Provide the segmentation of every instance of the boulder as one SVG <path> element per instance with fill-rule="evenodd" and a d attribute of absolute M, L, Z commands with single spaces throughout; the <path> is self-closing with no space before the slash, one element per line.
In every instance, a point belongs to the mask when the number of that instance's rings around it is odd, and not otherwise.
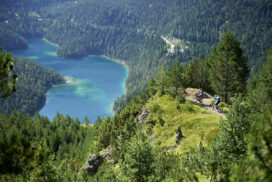
<path fill-rule="evenodd" d="M 97 171 L 99 167 L 102 163 L 103 161 L 102 157 L 95 155 L 97 154 L 91 154 L 93 155 L 89 156 L 88 160 L 84 167 L 85 171 L 86 169 L 89 175 L 94 175 Z"/>

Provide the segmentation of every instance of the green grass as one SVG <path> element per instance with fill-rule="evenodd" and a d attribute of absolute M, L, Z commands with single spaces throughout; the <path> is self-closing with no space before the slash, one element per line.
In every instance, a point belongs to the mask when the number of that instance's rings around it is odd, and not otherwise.
<path fill-rule="evenodd" d="M 80 126 L 83 127 L 87 127 L 87 125 L 85 123 L 81 123 Z M 88 126 L 89 127 L 91 128 L 95 125 L 90 123 Z"/>
<path fill-rule="evenodd" d="M 182 154 L 191 149 L 199 146 L 201 140 L 204 146 L 209 146 L 214 134 L 219 132 L 218 122 L 221 117 L 199 106 L 191 104 L 188 100 L 183 104 L 179 104 L 175 99 L 168 95 L 164 95 L 160 97 L 157 94 L 148 101 L 145 107 L 150 108 L 151 112 L 149 116 L 146 121 L 146 131 L 150 133 L 152 131 L 155 143 L 157 145 L 164 147 L 170 147 L 176 145 L 176 131 L 180 125 L 184 138 L 182 138 L 180 144 L 173 150 L 176 152 Z"/>

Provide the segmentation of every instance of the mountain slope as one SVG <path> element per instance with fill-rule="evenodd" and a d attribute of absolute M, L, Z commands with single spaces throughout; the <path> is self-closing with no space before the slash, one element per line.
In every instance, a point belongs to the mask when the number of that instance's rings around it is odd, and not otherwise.
<path fill-rule="evenodd" d="M 14 61 L 15 65 L 14 71 L 18 76 L 18 80 L 16 84 L 16 92 L 11 96 L 5 99 L 0 99 L 0 109 L 1 113 L 6 113 L 10 114 L 15 110 L 19 111 L 22 113 L 29 113 L 30 115 L 34 115 L 34 113 L 38 111 L 42 108 L 45 103 L 46 99 L 46 91 L 54 85 L 64 83 L 64 78 L 59 74 L 55 72 L 51 69 L 43 67 L 37 63 L 31 60 L 23 58 L 15 57 Z"/>
<path fill-rule="evenodd" d="M 60 56 L 81 57 L 90 54 L 104 55 L 126 61 L 131 69 L 126 83 L 127 89 L 127 97 L 120 99 L 115 106 L 118 111 L 133 95 L 138 94 L 145 88 L 149 79 L 154 76 L 163 64 L 170 65 L 173 61 L 186 62 L 191 60 L 197 57 L 201 54 L 207 55 L 212 46 L 219 40 L 223 33 L 230 29 L 234 32 L 237 37 L 241 40 L 250 61 L 250 68 L 254 71 L 264 62 L 264 58 L 268 49 L 272 44 L 272 7 L 271 1 L 267 0 L 233 1 L 219 1 L 213 0 L 205 1 L 201 0 L 193 1 L 187 0 L 183 1 L 177 0 L 150 0 L 146 1 L 120 0 L 115 1 L 107 0 L 99 0 L 57 1 L 53 0 L 40 2 L 33 0 L 26 0 L 15 3 L 4 1 L 1 4 L 2 11 L 0 27 L 13 31 L 26 38 L 42 36 L 60 45 L 58 52 Z M 167 44 L 162 40 L 161 36 L 169 36 L 177 38 L 188 44 L 188 49 L 182 53 L 178 52 L 174 54 L 167 54 Z M 4 22 L 8 19 L 8 23 Z"/>
<path fill-rule="evenodd" d="M 149 134 L 153 135 L 153 138 L 156 145 L 163 147 L 171 148 L 174 146 L 176 152 L 183 154 L 190 150 L 192 148 L 197 148 L 201 141 L 204 146 L 209 146 L 214 134 L 219 132 L 218 122 L 221 116 L 214 113 L 206 110 L 200 106 L 192 104 L 189 100 L 182 104 L 179 103 L 173 98 L 169 95 L 164 95 L 160 97 L 157 95 L 148 100 L 144 107 L 151 110 L 150 114 L 145 121 L 145 128 Z M 176 133 L 179 127 L 181 127 L 181 131 L 183 136 L 179 145 L 175 147 L 176 143 Z"/>

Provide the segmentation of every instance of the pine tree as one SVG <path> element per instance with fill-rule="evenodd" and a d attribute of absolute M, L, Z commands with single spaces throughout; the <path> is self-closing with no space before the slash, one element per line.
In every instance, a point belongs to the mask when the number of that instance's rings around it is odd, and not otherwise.
<path fill-rule="evenodd" d="M 16 81 L 17 79 L 17 75 L 12 73 L 14 66 L 14 61 L 10 53 L 5 52 L 7 51 L 2 51 L 2 53 L 0 53 L 0 98 L 4 98 L 9 96 L 16 91 L 15 86 Z M 1 46 L 0 49 L 1 51 Z"/>
<path fill-rule="evenodd" d="M 87 116 L 85 116 L 84 121 L 87 127 L 88 126 L 89 126 L 90 121 L 89 120 Z"/>
<path fill-rule="evenodd" d="M 236 165 L 240 159 L 246 155 L 247 150 L 247 146 L 246 137 L 250 130 L 250 126 L 251 124 L 247 114 L 249 110 L 243 102 L 242 97 L 238 97 L 238 98 L 234 100 L 229 112 L 227 114 L 227 119 L 221 119 L 219 124 L 221 131 L 220 135 L 216 135 L 213 141 L 209 150 L 205 150 L 199 151 L 199 155 L 196 157 L 194 157 L 194 163 L 198 165 L 197 167 L 199 171 L 209 177 L 211 182 L 219 178 L 222 181 L 228 181 L 232 167 Z"/>
<path fill-rule="evenodd" d="M 148 85 L 147 86 L 147 90 L 146 88 L 147 95 L 148 93 L 150 97 L 151 96 L 155 95 L 157 91 L 156 84 L 156 80 L 153 78 L 152 77 L 149 81 Z"/>
<path fill-rule="evenodd" d="M 239 165 L 235 168 L 232 171 L 231 181 L 239 181 L 244 182 L 251 181 L 253 182 L 258 181 L 262 181 L 266 182 L 272 181 L 272 124 L 271 126 L 272 120 L 272 108 L 267 111 L 263 113 L 254 114 L 253 124 L 252 129 L 248 138 L 248 143 L 249 143 L 248 147 L 249 149 L 247 157 L 240 161 Z"/>
<path fill-rule="evenodd" d="M 35 153 L 35 161 L 34 165 L 35 165 L 34 169 L 33 169 L 30 177 L 30 181 L 37 182 L 42 182 L 60 181 L 60 177 L 58 176 L 57 171 L 54 166 L 53 163 L 54 157 L 55 156 L 51 155 L 51 152 L 46 143 L 45 139 L 42 139 L 38 148 L 36 152 Z"/>
<path fill-rule="evenodd" d="M 164 66 L 162 66 L 161 70 L 157 75 L 155 79 L 156 79 L 156 83 L 157 89 L 161 95 L 165 94 L 167 85 L 166 67 Z"/>
<path fill-rule="evenodd" d="M 96 143 L 97 145 L 96 146 L 98 150 L 102 150 L 104 148 L 108 147 L 110 144 L 111 137 L 112 127 L 111 119 L 109 117 L 105 117 L 101 122 L 98 130 L 99 131 L 97 136 L 96 139 L 97 142 Z"/>
<path fill-rule="evenodd" d="M 191 70 L 193 71 L 192 75 L 194 75 L 192 82 L 194 84 L 190 87 L 198 88 L 201 88 L 205 90 L 211 90 L 210 88 L 209 75 L 207 67 L 207 61 L 202 53 L 199 58 L 194 61 L 192 65 L 193 69 Z"/>
<path fill-rule="evenodd" d="M 259 73 L 255 74 L 251 80 L 248 86 L 248 94 L 247 98 L 248 104 L 250 111 L 248 118 L 251 120 L 252 126 L 249 136 L 247 140 L 248 144 L 248 154 L 246 158 L 241 161 L 238 167 L 234 168 L 232 172 L 233 172 L 232 177 L 231 176 L 232 181 L 272 181 L 272 115 L 272 102 L 271 98 L 272 90 L 272 49 L 270 49 L 268 53 L 267 62 L 259 69 Z"/>
<path fill-rule="evenodd" d="M 268 51 L 267 62 L 263 64 L 263 66 L 259 69 L 259 73 L 254 75 L 252 79 L 250 81 L 247 88 L 248 92 L 248 100 L 250 107 L 252 110 L 252 112 L 265 112 L 272 104 L 272 98 L 271 100 L 272 92 L 272 48 Z"/>
<path fill-rule="evenodd" d="M 153 164 L 154 158 L 152 152 L 152 147 L 149 140 L 144 134 L 139 131 L 138 132 L 130 141 L 128 145 L 126 155 L 125 153 L 124 161 L 120 164 L 121 170 L 121 178 L 126 179 L 129 181 L 138 182 L 143 182 L 148 181 L 149 177 L 151 177 L 154 173 L 154 169 Z"/>
<path fill-rule="evenodd" d="M 173 64 L 172 64 L 169 71 L 167 73 L 167 82 L 169 90 L 172 96 L 177 96 L 179 92 L 179 89 L 183 89 L 183 82 L 181 74 L 182 74 L 182 66 L 177 62 Z"/>
<path fill-rule="evenodd" d="M 247 57 L 244 55 L 243 50 L 238 39 L 237 40 L 230 30 L 224 34 L 222 39 L 214 48 L 213 46 L 212 52 L 209 57 L 209 65 L 210 71 L 209 76 L 212 87 L 216 93 L 222 96 L 224 101 L 227 102 L 230 100 L 228 99 L 237 93 L 244 92 L 249 72 L 247 65 Z"/>

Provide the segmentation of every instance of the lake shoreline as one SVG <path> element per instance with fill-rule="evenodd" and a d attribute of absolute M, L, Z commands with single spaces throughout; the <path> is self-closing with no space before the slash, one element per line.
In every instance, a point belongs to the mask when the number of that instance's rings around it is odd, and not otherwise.
<path fill-rule="evenodd" d="M 103 57 L 109 60 L 117 63 L 120 64 L 125 67 L 127 74 L 127 75 L 123 84 L 125 91 L 125 95 L 127 91 L 126 82 L 127 78 L 129 74 L 129 68 L 128 64 L 124 61 L 116 58 L 112 58 L 108 56 L 104 55 L 87 55 L 90 56 L 98 56 Z M 44 37 L 42 39 L 46 42 L 57 47 L 59 47 L 59 45 L 49 40 Z"/>
<path fill-rule="evenodd" d="M 126 85 L 126 81 L 128 77 L 129 73 L 129 68 L 128 64 L 124 61 L 119 59 L 113 58 L 103 55 L 100 56 L 103 57 L 109 60 L 122 65 L 125 69 L 127 74 L 126 77 L 123 82 L 123 86 L 125 90 L 125 94 L 123 95 L 126 95 L 127 89 Z"/>
<path fill-rule="evenodd" d="M 129 68 L 128 64 L 124 61 L 116 58 L 112 58 L 105 55 L 98 55 L 100 56 L 110 60 L 117 63 L 122 65 L 126 68 L 127 72 L 128 74 L 129 72 Z"/>
<path fill-rule="evenodd" d="M 57 47 L 60 47 L 58 44 L 48 40 L 49 39 L 47 39 L 43 37 L 42 40 L 43 40 L 48 43 Z"/>
<path fill-rule="evenodd" d="M 116 58 L 112 58 L 108 56 L 104 55 L 88 55 L 84 57 L 93 56 L 97 56 L 102 57 L 108 60 L 116 63 L 121 65 L 125 68 L 126 72 L 126 76 L 122 84 L 122 85 L 124 89 L 124 94 L 122 95 L 126 95 L 127 93 L 127 88 L 126 83 L 129 73 L 129 67 L 127 63 L 123 60 L 118 59 Z M 61 47 L 56 43 L 55 43 L 49 40 L 44 37 L 43 36 L 42 40 L 56 47 Z M 75 80 L 74 79 L 66 78 L 68 77 L 64 78 L 65 79 L 65 83 L 63 84 L 75 84 Z M 111 111 L 115 113 L 114 106 L 114 104 L 116 100 L 112 103 L 111 107 Z M 57 53 L 56 55 L 58 56 Z"/>

